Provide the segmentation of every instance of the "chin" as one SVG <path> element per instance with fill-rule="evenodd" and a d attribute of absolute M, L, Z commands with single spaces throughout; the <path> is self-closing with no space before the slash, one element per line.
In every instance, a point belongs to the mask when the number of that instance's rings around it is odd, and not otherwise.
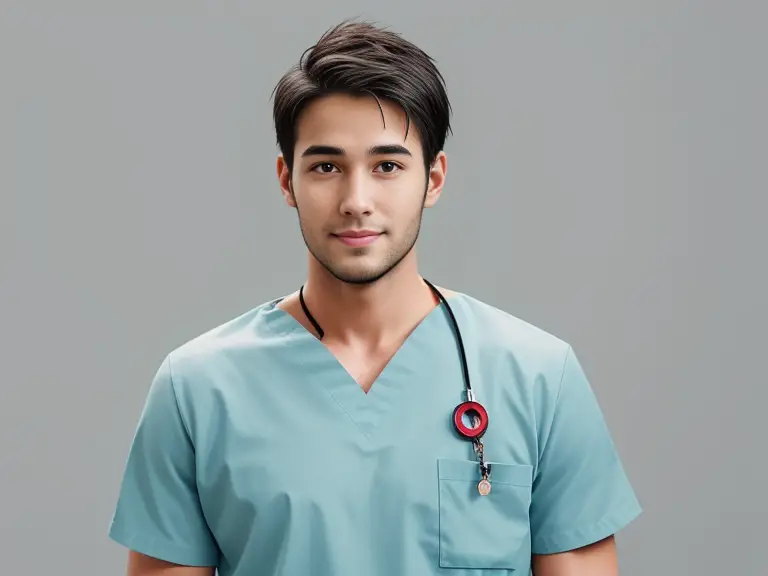
<path fill-rule="evenodd" d="M 390 269 L 386 264 L 372 265 L 353 265 L 345 266 L 337 264 L 324 265 L 325 267 L 336 279 L 349 284 L 363 285 L 372 283 L 376 281 L 386 274 Z"/>
<path fill-rule="evenodd" d="M 372 270 L 369 268 L 338 268 L 330 270 L 331 274 L 339 280 L 346 283 L 360 285 L 369 284 L 374 282 L 383 276 L 386 272 L 386 270 Z"/>

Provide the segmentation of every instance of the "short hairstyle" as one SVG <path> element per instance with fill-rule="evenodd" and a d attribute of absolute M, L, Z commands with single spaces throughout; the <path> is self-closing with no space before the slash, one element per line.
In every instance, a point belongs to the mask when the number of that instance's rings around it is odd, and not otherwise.
<path fill-rule="evenodd" d="M 305 51 L 297 63 L 280 79 L 273 92 L 273 116 L 278 146 L 291 173 L 293 168 L 297 121 L 304 107 L 317 98 L 336 93 L 373 96 L 380 103 L 380 98 L 394 103 L 406 112 L 406 137 L 411 125 L 415 127 L 421 139 L 426 169 L 431 166 L 450 132 L 451 107 L 446 91 L 444 79 L 431 57 L 422 50 L 396 33 L 366 22 L 344 21 L 324 33 L 316 44 Z"/>

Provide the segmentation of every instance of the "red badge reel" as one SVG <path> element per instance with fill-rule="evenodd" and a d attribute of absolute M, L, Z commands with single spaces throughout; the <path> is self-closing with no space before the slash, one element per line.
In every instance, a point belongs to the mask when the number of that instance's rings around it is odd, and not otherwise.
<path fill-rule="evenodd" d="M 484 407 L 479 403 L 473 400 L 469 400 L 457 406 L 454 412 L 453 417 L 454 425 L 458 433 L 465 438 L 471 440 L 479 440 L 486 431 L 489 423 L 488 414 Z M 474 415 L 475 425 L 470 427 L 464 421 L 467 416 L 472 420 Z"/>

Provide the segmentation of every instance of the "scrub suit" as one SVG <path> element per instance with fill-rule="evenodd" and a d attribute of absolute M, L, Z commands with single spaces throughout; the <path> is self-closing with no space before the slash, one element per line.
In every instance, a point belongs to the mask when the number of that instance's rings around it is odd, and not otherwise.
<path fill-rule="evenodd" d="M 366 394 L 322 343 L 273 300 L 176 348 L 164 359 L 152 383 L 131 448 L 109 534 L 118 543 L 149 556 L 184 565 L 217 567 L 220 576 L 348 576 L 530 574 L 531 555 L 554 553 L 587 545 L 617 532 L 640 514 L 641 508 L 623 468 L 593 391 L 572 348 L 560 339 L 461 292 L 448 299 L 462 332 L 474 396 L 489 412 L 489 427 L 483 439 L 485 460 L 491 464 L 491 493 L 479 495 L 480 465 L 471 443 L 455 433 L 452 412 L 466 397 L 457 341 L 445 305 L 441 303 L 417 326 Z"/>

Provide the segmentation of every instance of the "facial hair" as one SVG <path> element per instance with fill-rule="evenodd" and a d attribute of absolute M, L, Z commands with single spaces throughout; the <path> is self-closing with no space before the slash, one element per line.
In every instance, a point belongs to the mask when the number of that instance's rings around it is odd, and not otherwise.
<path fill-rule="evenodd" d="M 323 254 L 319 247 L 313 246 L 303 220 L 297 202 L 296 209 L 300 228 L 305 245 L 314 258 L 336 279 L 347 284 L 359 286 L 372 284 L 382 279 L 395 269 L 412 250 L 418 240 L 423 219 L 424 203 L 428 189 L 426 186 L 420 208 L 416 216 L 412 219 L 403 233 L 402 240 L 390 250 L 381 264 L 374 269 L 366 269 L 347 272 L 341 266 L 336 266 L 329 256 Z M 363 253 L 364 248 L 360 248 L 358 253 Z"/>

